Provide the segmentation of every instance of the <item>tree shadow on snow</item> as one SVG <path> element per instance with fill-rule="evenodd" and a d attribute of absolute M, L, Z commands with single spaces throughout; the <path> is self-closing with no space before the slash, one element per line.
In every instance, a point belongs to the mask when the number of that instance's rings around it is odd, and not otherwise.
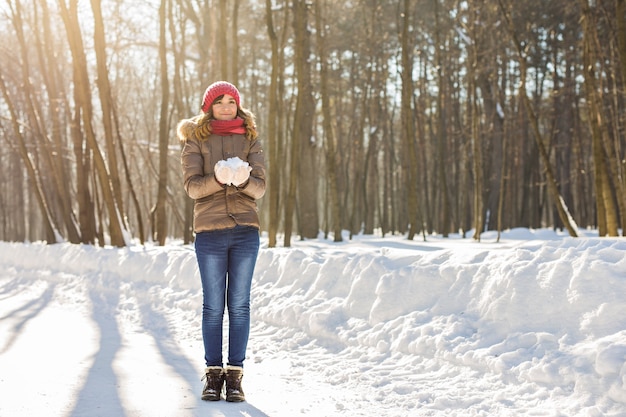
<path fill-rule="evenodd" d="M 10 335 L 5 344 L 0 349 L 0 355 L 6 352 L 11 348 L 22 333 L 22 330 L 27 323 L 39 315 L 51 301 L 54 291 L 55 285 L 49 284 L 42 294 L 38 297 L 26 303 L 22 306 L 8 313 L 0 318 L 2 321 L 13 318 L 17 318 L 15 323 L 10 331 Z"/>
<path fill-rule="evenodd" d="M 119 396 L 117 378 L 113 368 L 113 362 L 116 355 L 121 346 L 121 337 L 115 317 L 115 310 L 118 304 L 120 296 L 119 290 L 113 285 L 94 285 L 88 290 L 93 305 L 92 314 L 92 319 L 97 324 L 100 335 L 99 350 L 95 356 L 94 361 L 70 416 L 75 417 L 101 416 L 103 415 L 121 417 L 126 415 Z M 96 283 L 101 281 L 102 277 L 97 277 Z"/>
<path fill-rule="evenodd" d="M 190 394 L 196 399 L 191 407 L 194 411 L 194 416 L 211 417 L 270 417 L 247 402 L 239 403 L 228 403 L 224 401 L 210 402 L 200 400 L 200 394 L 203 385 L 198 370 L 179 349 L 177 344 L 173 342 L 174 338 L 169 329 L 167 318 L 161 313 L 153 309 L 151 305 L 144 304 L 141 308 L 142 326 L 152 336 L 163 359 L 181 376 L 185 379 L 194 392 Z"/>
<path fill-rule="evenodd" d="M 153 309 L 151 305 L 143 304 L 140 308 L 142 319 L 142 327 L 150 334 L 156 345 L 161 356 L 167 364 L 173 368 L 177 374 L 183 377 L 187 382 L 190 387 L 195 388 L 200 380 L 197 369 L 180 350 L 175 342 L 173 342 L 174 338 L 169 329 L 167 317 Z M 195 406 L 199 401 L 195 399 Z"/>
<path fill-rule="evenodd" d="M 250 404 L 246 402 L 238 403 L 230 403 L 223 401 L 217 402 L 203 402 L 204 406 L 200 407 L 199 412 L 194 416 L 198 417 L 202 416 L 203 417 L 269 417 L 268 415 Z"/>
<path fill-rule="evenodd" d="M 13 297 L 17 294 L 24 292 L 25 289 L 28 288 L 25 284 L 20 289 L 20 278 L 16 277 L 7 282 L 3 283 L 0 287 L 0 301 L 9 298 Z"/>
<path fill-rule="evenodd" d="M 407 250 L 429 252 L 436 251 L 444 249 L 443 247 L 435 245 L 428 245 L 428 246 L 420 244 L 417 240 L 412 241 L 406 240 L 405 242 L 393 241 L 386 241 L 381 239 L 381 240 L 372 241 L 372 242 L 366 240 L 359 242 L 362 245 L 371 246 L 375 248 L 386 248 L 403 250 Z"/>

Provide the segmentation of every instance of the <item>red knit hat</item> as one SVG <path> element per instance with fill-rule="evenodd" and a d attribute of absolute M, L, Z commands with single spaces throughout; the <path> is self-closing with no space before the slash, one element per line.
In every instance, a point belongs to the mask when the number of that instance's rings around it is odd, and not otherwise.
<path fill-rule="evenodd" d="M 222 95 L 227 94 L 231 95 L 235 100 L 238 107 L 240 107 L 240 97 L 239 92 L 236 87 L 232 84 L 225 81 L 219 81 L 209 85 L 204 94 L 201 108 L 204 113 L 208 112 L 211 105 L 216 98 Z"/>

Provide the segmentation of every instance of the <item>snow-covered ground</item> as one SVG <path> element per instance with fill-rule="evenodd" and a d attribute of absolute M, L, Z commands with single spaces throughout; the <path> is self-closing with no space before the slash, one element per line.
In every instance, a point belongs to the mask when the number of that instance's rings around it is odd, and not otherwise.
<path fill-rule="evenodd" d="M 626 238 L 599 238 L 592 231 L 577 239 L 547 230 L 518 229 L 505 232 L 499 244 L 491 231 L 478 243 L 469 238 L 430 236 L 426 242 L 401 237 L 359 236 L 342 244 L 322 239 L 295 242 L 292 248 L 269 249 L 263 239 L 253 286 L 253 322 L 244 382 L 248 402 L 238 404 L 201 402 L 203 355 L 200 328 L 201 292 L 193 248 L 174 242 L 165 247 L 139 246 L 119 249 L 67 244 L 0 243 L 0 416 L 225 417 L 374 416 L 626 416 Z"/>

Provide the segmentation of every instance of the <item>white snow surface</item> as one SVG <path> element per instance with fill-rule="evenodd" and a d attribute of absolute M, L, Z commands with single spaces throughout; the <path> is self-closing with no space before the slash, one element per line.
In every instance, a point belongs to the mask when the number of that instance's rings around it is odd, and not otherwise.
<path fill-rule="evenodd" d="M 626 416 L 626 238 L 599 238 L 595 231 L 585 231 L 579 239 L 549 230 L 516 229 L 504 232 L 499 243 L 494 232 L 485 233 L 480 243 L 470 238 L 431 236 L 410 241 L 404 236 L 358 236 L 339 244 L 323 238 L 293 242 L 292 248 L 267 248 L 267 239 L 263 237 L 252 289 L 252 326 L 243 382 L 247 403 L 203 402 L 200 398 L 204 366 L 201 333 L 201 289 L 193 247 L 174 242 L 163 247 L 137 244 L 124 248 L 66 244 L 0 243 L 0 416 L 228 417 L 369 416 Z"/>

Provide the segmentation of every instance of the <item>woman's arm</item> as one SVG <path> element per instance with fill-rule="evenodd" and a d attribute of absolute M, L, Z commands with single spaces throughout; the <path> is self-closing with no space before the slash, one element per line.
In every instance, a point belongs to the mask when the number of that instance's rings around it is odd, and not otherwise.
<path fill-rule="evenodd" d="M 204 159 L 201 150 L 201 145 L 197 139 L 188 138 L 184 143 L 181 155 L 181 162 L 183 173 L 184 188 L 189 197 L 196 200 L 213 194 L 222 190 L 225 186 L 219 183 L 214 177 L 213 172 L 207 173 L 204 172 Z"/>
<path fill-rule="evenodd" d="M 264 153 L 261 145 L 259 141 L 255 139 L 252 144 L 248 156 L 248 162 L 252 170 L 247 184 L 239 189 L 244 193 L 255 199 L 261 198 L 265 193 L 266 188 L 265 173 L 265 168 Z"/>

